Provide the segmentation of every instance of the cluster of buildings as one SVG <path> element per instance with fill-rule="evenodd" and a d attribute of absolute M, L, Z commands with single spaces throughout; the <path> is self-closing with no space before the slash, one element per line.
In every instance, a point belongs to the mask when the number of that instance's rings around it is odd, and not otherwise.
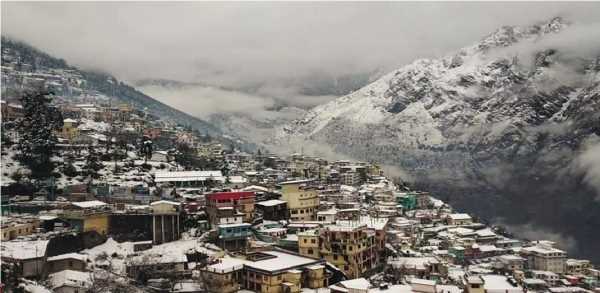
<path fill-rule="evenodd" d="M 111 99 L 93 91 L 87 91 L 76 71 L 29 72 L 14 68 L 25 66 L 3 54 L 2 81 L 25 86 L 41 81 L 56 87 L 60 95 L 55 102 L 64 115 L 63 127 L 55 133 L 60 137 L 59 155 L 74 162 L 74 173 L 80 173 L 86 163 L 86 149 L 93 145 L 102 154 L 98 179 L 65 173 L 64 164 L 56 171 L 64 173 L 31 194 L 4 184 L 15 184 L 12 174 L 3 174 L 1 234 L 2 288 L 32 292 L 255 292 L 266 293 L 333 292 L 370 293 L 379 292 L 467 293 L 515 292 L 600 292 L 600 272 L 589 260 L 573 259 L 555 243 L 544 240 L 526 241 L 515 238 L 494 227 L 487 226 L 468 214 L 460 212 L 426 192 L 411 190 L 388 179 L 379 164 L 344 160 L 333 161 L 297 153 L 284 157 L 264 152 L 248 153 L 226 147 L 182 126 L 178 126 L 125 104 L 112 104 Z M 22 108 L 13 101 L 2 101 L 2 124 L 23 117 Z M 123 158 L 117 159 L 104 148 L 118 136 L 126 145 Z M 142 159 L 134 150 L 142 137 L 153 142 L 153 155 Z M 178 154 L 175 147 L 184 144 L 190 149 L 187 159 L 202 162 L 201 166 L 188 165 L 174 159 Z M 3 168 L 19 171 L 20 166 L 14 161 L 3 163 Z M 19 139 L 19 133 L 7 128 L 15 142 Z M 11 156 L 11 148 L 2 149 Z"/>
<path fill-rule="evenodd" d="M 307 177 L 310 171 L 298 171 L 299 161 L 312 162 L 317 160 L 294 155 L 289 158 L 234 153 L 222 155 L 232 167 L 230 176 L 218 171 L 173 171 L 149 170 L 150 186 L 164 191 L 146 201 L 126 199 L 95 193 L 81 202 L 74 199 L 57 201 L 35 199 L 9 203 L 21 205 L 38 201 L 37 205 L 46 208 L 33 212 L 12 212 L 2 218 L 2 262 L 15 265 L 17 275 L 53 288 L 68 288 L 82 292 L 89 290 L 98 271 L 108 271 L 128 280 L 128 284 L 144 291 L 180 292 L 186 288 L 195 292 L 542 292 L 598 292 L 600 273 L 588 260 L 572 259 L 551 241 L 524 241 L 504 235 L 497 229 L 484 225 L 468 214 L 454 211 L 450 206 L 425 192 L 410 191 L 391 182 L 380 172 L 366 171 L 363 178 L 351 186 L 333 174 L 343 174 L 345 166 L 364 166 L 364 170 L 375 169 L 369 164 L 319 161 L 320 168 L 329 170 L 318 177 Z M 60 283 L 62 274 L 80 281 Z"/>

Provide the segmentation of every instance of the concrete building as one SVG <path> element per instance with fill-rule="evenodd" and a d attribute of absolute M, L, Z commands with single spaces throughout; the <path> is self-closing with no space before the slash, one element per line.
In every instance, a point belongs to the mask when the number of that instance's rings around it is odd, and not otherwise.
<path fill-rule="evenodd" d="M 62 270 L 64 271 L 57 272 L 50 275 L 48 279 L 52 292 L 65 293 L 74 293 L 87 292 L 89 288 L 91 288 L 93 284 L 92 277 L 89 272 L 85 272 L 70 270 Z"/>
<path fill-rule="evenodd" d="M 209 221 L 214 227 L 220 223 L 219 209 L 228 208 L 232 208 L 237 213 L 242 213 L 243 221 L 248 223 L 252 222 L 254 216 L 255 202 L 255 196 L 254 192 L 216 192 L 218 193 L 213 193 L 206 196 L 206 211 L 209 217 Z"/>
<path fill-rule="evenodd" d="M 180 218 L 181 210 L 181 203 L 162 200 L 161 201 L 151 202 L 150 207 L 152 212 L 153 220 L 152 227 L 153 243 L 158 244 L 178 240 L 181 236 L 181 226 L 182 226 Z"/>
<path fill-rule="evenodd" d="M 68 253 L 51 257 L 48 257 L 46 261 L 46 271 L 50 274 L 58 272 L 65 270 L 85 271 L 86 267 L 87 256 L 77 253 Z"/>
<path fill-rule="evenodd" d="M 221 171 L 177 171 L 175 172 L 156 172 L 154 175 L 154 182 L 166 184 L 167 183 L 171 184 L 176 187 L 198 187 L 210 185 L 210 181 L 225 182 L 225 177 L 223 177 Z"/>
<path fill-rule="evenodd" d="M 14 240 L 10 241 L 2 241 L 1 252 L 0 257 L 3 263 L 15 263 L 18 270 L 14 272 L 18 277 L 33 278 L 37 278 L 43 275 L 46 258 L 46 253 L 49 240 L 37 240 L 33 241 Z"/>
<path fill-rule="evenodd" d="M 274 199 L 271 200 L 263 201 L 256 203 L 256 209 L 262 213 L 264 220 L 269 220 L 274 221 L 285 220 L 289 218 L 288 213 L 287 204 L 285 201 Z"/>
<path fill-rule="evenodd" d="M 61 132 L 61 137 L 70 141 L 74 140 L 79 134 L 78 122 L 77 121 L 73 119 L 68 118 L 63 120 L 63 126 Z"/>
<path fill-rule="evenodd" d="M 454 213 L 456 214 L 451 214 L 447 216 L 447 219 L 448 225 L 467 225 L 472 223 L 472 219 L 470 215 L 463 213 Z"/>
<path fill-rule="evenodd" d="M 581 274 L 585 272 L 589 269 L 593 269 L 593 266 L 589 260 L 567 259 L 566 262 L 566 273 L 571 274 Z"/>
<path fill-rule="evenodd" d="M 218 236 L 217 245 L 224 249 L 235 251 L 245 248 L 247 242 L 247 238 L 252 235 L 251 229 L 250 231 L 251 224 L 247 223 L 235 223 L 233 224 L 226 224 L 218 225 Z"/>
<path fill-rule="evenodd" d="M 321 258 L 320 257 L 319 244 L 319 231 L 315 229 L 316 230 L 309 230 L 297 233 L 298 239 L 299 254 L 305 256 L 317 259 Z"/>
<path fill-rule="evenodd" d="M 559 249 L 554 248 L 547 244 L 537 244 L 536 246 L 526 247 L 521 250 L 521 256 L 527 259 L 529 269 L 533 270 L 548 271 L 556 273 L 561 274 L 566 272 L 566 260 L 567 256 L 566 252 Z"/>
<path fill-rule="evenodd" d="M 296 181 L 289 181 L 280 183 L 282 199 L 287 202 L 290 219 L 292 221 L 315 221 L 319 205 L 319 199 L 317 191 L 310 185 L 313 180 L 298 180 Z"/>
<path fill-rule="evenodd" d="M 244 276 L 244 289 L 256 292 L 273 293 L 291 292 L 290 293 L 300 292 L 301 288 L 305 287 L 313 289 L 327 287 L 327 277 L 325 271 L 324 261 L 305 257 L 290 253 L 279 251 L 264 251 L 247 256 L 248 262 L 244 264 L 245 269 Z"/>
<path fill-rule="evenodd" d="M 1 241 L 6 241 L 14 239 L 20 236 L 24 236 L 29 235 L 36 232 L 36 231 L 40 226 L 40 222 L 37 218 L 33 217 L 2 217 L 1 224 Z"/>
<path fill-rule="evenodd" d="M 244 284 L 243 277 L 243 272 L 245 260 L 226 256 L 226 257 L 218 259 L 216 263 L 208 265 L 199 272 L 202 280 L 206 285 L 207 292 L 214 293 L 231 293 L 236 292 L 241 288 L 240 284 Z"/>
<path fill-rule="evenodd" d="M 358 278 L 374 268 L 379 264 L 379 256 L 377 247 L 375 231 L 368 228 L 367 225 L 355 226 L 328 226 L 318 231 L 319 237 L 317 242 L 319 255 L 316 255 L 315 249 L 314 236 L 308 232 L 299 234 L 299 254 L 309 257 L 321 258 L 334 265 L 343 272 L 349 278 Z"/>

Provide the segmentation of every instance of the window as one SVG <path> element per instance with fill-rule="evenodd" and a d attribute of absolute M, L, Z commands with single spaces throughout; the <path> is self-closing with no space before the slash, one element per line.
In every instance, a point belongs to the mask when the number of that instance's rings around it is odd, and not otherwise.
<path fill-rule="evenodd" d="M 311 255 L 313 254 L 313 249 L 308 249 L 308 254 L 312 254 Z"/>
<path fill-rule="evenodd" d="M 302 240 L 304 241 L 302 242 L 307 243 L 307 239 L 306 238 Z"/>
<path fill-rule="evenodd" d="M 314 243 L 312 244 L 316 243 L 316 239 L 311 239 L 311 243 Z"/>
<path fill-rule="evenodd" d="M 278 277 L 277 275 L 277 280 L 282 280 L 282 278 L 280 274 Z"/>

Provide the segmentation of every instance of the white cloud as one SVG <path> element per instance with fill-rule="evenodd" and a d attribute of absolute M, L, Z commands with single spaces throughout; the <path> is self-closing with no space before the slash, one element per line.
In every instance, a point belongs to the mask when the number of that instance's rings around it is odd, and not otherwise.
<path fill-rule="evenodd" d="M 360 73 L 367 73 L 379 69 L 384 72 L 397 68 L 417 58 L 442 56 L 474 42 L 502 25 L 523 25 L 561 15 L 581 24 L 590 25 L 599 21 L 600 3 L 526 3 L 522 2 L 500 3 L 415 2 L 377 3 L 243 3 L 184 2 L 3 2 L 2 6 L 2 34 L 20 39 L 79 66 L 103 70 L 130 81 L 153 78 L 198 82 L 220 88 L 228 88 L 267 98 L 267 105 L 273 99 L 291 102 L 296 105 L 310 106 L 330 99 L 331 93 L 312 93 L 308 95 L 301 91 L 306 85 L 321 82 L 324 76 L 336 77 Z M 193 105 L 186 103 L 180 105 L 167 102 L 180 108 Z M 578 46 L 578 39 L 573 39 L 569 45 Z"/>
<path fill-rule="evenodd" d="M 582 151 L 576 159 L 575 166 L 578 171 L 582 172 L 583 176 L 583 181 L 588 185 L 593 188 L 596 192 L 596 200 L 600 202 L 600 138 L 594 136 L 588 140 L 588 143 L 584 147 Z"/>

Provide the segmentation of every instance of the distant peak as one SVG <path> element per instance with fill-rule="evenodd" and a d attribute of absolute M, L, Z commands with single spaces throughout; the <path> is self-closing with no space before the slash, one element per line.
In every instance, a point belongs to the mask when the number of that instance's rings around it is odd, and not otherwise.
<path fill-rule="evenodd" d="M 503 26 L 487 36 L 480 41 L 477 47 L 481 50 L 485 50 L 494 47 L 507 47 L 523 39 L 542 36 L 546 34 L 559 32 L 571 24 L 562 17 L 558 16 L 546 21 L 540 22 L 530 26 L 520 27 L 522 26 Z"/>

